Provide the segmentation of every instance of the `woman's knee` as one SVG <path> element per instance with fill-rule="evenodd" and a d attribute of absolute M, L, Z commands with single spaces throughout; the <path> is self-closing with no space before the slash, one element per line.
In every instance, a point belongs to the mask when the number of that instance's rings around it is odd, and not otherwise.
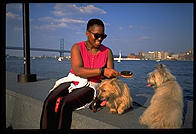
<path fill-rule="evenodd" d="M 44 102 L 44 106 L 47 107 L 55 103 L 56 103 L 56 101 L 55 97 L 49 95 L 45 100 Z"/>
<path fill-rule="evenodd" d="M 71 82 L 64 82 L 66 83 L 61 83 L 60 85 L 55 88 L 54 89 L 51 93 L 54 95 L 52 96 L 63 96 L 67 94 L 68 92 L 68 87 L 70 86 Z"/>
<path fill-rule="evenodd" d="M 94 92 L 95 92 L 93 88 L 89 87 L 87 87 L 86 92 L 87 96 L 92 97 L 94 96 Z"/>
<path fill-rule="evenodd" d="M 48 99 L 47 98 L 44 102 L 44 107 L 48 108 L 47 107 L 51 104 L 51 101 Z"/>
<path fill-rule="evenodd" d="M 68 92 L 68 88 L 70 84 L 70 82 L 65 82 L 67 83 L 63 83 L 61 84 L 52 91 L 50 93 L 45 100 L 45 101 L 47 104 L 52 102 L 55 101 L 56 101 L 56 100 L 59 96 L 63 96 L 67 94 Z"/>

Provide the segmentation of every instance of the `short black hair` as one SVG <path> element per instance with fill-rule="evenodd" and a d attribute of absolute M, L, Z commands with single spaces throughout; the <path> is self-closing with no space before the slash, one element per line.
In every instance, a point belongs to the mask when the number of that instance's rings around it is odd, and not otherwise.
<path fill-rule="evenodd" d="M 104 30 L 104 23 L 99 19 L 90 19 L 87 24 L 87 30 L 86 28 L 87 32 L 90 28 L 91 27 L 95 25 L 98 25 L 103 27 Z"/>

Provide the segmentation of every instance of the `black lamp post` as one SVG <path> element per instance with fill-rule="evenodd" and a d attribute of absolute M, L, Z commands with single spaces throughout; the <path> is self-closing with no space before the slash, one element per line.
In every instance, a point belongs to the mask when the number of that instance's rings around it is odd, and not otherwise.
<path fill-rule="evenodd" d="M 24 74 L 19 74 L 18 77 L 18 82 L 33 82 L 37 80 L 36 78 L 36 74 L 30 74 L 30 34 L 29 30 L 30 32 L 29 23 L 29 4 L 27 3 L 23 3 L 23 40 L 24 56 Z"/>

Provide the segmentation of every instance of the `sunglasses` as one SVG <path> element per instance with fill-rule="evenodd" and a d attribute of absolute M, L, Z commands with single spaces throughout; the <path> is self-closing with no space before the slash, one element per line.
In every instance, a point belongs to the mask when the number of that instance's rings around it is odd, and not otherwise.
<path fill-rule="evenodd" d="M 106 34 L 102 34 L 94 33 L 90 31 L 89 32 L 93 34 L 95 39 L 99 39 L 101 36 L 101 39 L 104 39 L 108 36 Z"/>

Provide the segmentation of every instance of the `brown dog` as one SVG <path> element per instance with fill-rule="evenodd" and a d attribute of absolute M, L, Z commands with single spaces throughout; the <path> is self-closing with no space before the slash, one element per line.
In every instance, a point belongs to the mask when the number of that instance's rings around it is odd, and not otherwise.
<path fill-rule="evenodd" d="M 107 106 L 110 110 L 110 113 L 116 113 L 121 114 L 125 112 L 125 110 L 131 108 L 129 107 L 133 107 L 132 101 L 133 101 L 132 97 L 130 95 L 130 90 L 127 85 L 127 84 L 123 82 L 117 78 L 112 78 L 114 79 L 109 79 L 103 80 L 100 84 L 98 88 L 99 93 L 98 98 L 102 100 L 106 100 L 106 108 Z"/>
<path fill-rule="evenodd" d="M 166 66 L 162 64 L 158 64 L 156 68 L 153 72 L 149 73 L 149 75 L 147 79 L 147 83 L 152 86 L 155 90 L 155 92 L 152 98 L 151 99 L 150 105 L 144 112 L 140 118 L 140 123 L 146 125 L 150 128 L 180 128 L 182 124 L 183 112 L 183 93 L 181 88 L 176 79 L 169 71 L 166 67 Z"/>

